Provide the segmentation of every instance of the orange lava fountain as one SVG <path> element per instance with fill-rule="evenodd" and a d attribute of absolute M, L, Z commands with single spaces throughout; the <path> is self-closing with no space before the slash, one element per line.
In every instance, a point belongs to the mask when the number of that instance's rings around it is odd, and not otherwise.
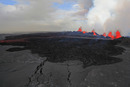
<path fill-rule="evenodd" d="M 122 37 L 119 31 L 117 30 L 115 39 L 116 38 L 117 39 Z"/>
<path fill-rule="evenodd" d="M 92 31 L 94 36 L 95 35 L 96 36 L 97 35 L 93 29 Z"/>
<path fill-rule="evenodd" d="M 87 32 L 83 31 L 83 35 L 84 34 Z"/>
<path fill-rule="evenodd" d="M 112 32 L 109 32 L 108 36 L 112 39 L 114 39 L 114 35 L 113 37 Z"/>
<path fill-rule="evenodd" d="M 80 27 L 78 31 L 78 32 L 82 32 L 82 28 Z"/>
<path fill-rule="evenodd" d="M 103 36 L 106 37 L 106 33 L 104 33 Z"/>

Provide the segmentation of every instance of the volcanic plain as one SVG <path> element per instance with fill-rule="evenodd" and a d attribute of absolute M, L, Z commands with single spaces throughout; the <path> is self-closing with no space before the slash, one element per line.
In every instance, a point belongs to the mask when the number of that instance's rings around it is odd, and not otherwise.
<path fill-rule="evenodd" d="M 1 38 L 0 43 L 0 87 L 129 87 L 130 85 L 130 68 L 129 70 L 130 64 L 130 38 L 126 37 L 120 37 L 122 38 L 112 40 L 111 38 L 102 36 L 97 34 L 95 37 L 92 32 L 84 34 L 80 32 L 50 32 L 48 33 L 34 33 L 28 34 L 6 35 L 0 35 Z"/>

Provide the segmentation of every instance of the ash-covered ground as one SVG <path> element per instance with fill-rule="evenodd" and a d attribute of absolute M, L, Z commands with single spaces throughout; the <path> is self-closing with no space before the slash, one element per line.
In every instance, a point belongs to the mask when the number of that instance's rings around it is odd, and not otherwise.
<path fill-rule="evenodd" d="M 129 70 L 130 64 L 130 38 L 124 37 L 123 37 L 119 39 L 112 40 L 108 37 L 104 37 L 99 35 L 95 36 L 92 35 L 92 33 L 84 34 L 79 33 L 81 32 L 59 32 L 55 33 L 44 33 L 13 35 L 0 35 L 1 42 L 0 43 L 0 87 L 129 87 L 130 85 L 130 68 Z"/>

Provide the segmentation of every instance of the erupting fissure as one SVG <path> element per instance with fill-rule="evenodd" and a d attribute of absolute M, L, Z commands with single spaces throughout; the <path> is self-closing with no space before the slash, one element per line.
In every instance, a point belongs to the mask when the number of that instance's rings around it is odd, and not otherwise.
<path fill-rule="evenodd" d="M 103 36 L 106 37 L 106 33 L 104 33 Z"/>
<path fill-rule="evenodd" d="M 122 37 L 119 31 L 117 29 L 116 35 L 116 39 L 121 38 Z"/>
<path fill-rule="evenodd" d="M 87 32 L 83 31 L 83 35 L 84 34 Z"/>
<path fill-rule="evenodd" d="M 114 35 L 113 37 L 112 32 L 109 32 L 108 36 L 112 39 L 114 39 Z"/>
<path fill-rule="evenodd" d="M 92 31 L 93 35 L 97 36 L 95 35 L 97 35 L 93 29 Z"/>
<path fill-rule="evenodd" d="M 78 32 L 82 32 L 82 27 L 80 27 L 78 31 Z"/>
<path fill-rule="evenodd" d="M 112 32 L 109 32 L 107 36 L 106 33 L 105 33 L 101 36 L 108 37 L 106 36 L 110 37 L 113 41 L 113 39 L 117 39 L 122 37 L 119 31 L 117 29 L 116 34 L 116 36 L 112 35 Z M 82 31 L 82 27 L 80 27 L 78 31 L 78 32 L 82 32 L 84 34 L 89 32 Z M 92 31 L 93 35 L 96 36 L 98 35 L 96 33 L 93 29 Z"/>
<path fill-rule="evenodd" d="M 94 36 L 99 36 L 110 37 L 112 40 L 117 39 L 122 37 L 118 29 L 116 32 L 115 35 L 116 36 L 112 35 L 112 32 L 109 32 L 107 36 L 105 32 L 103 35 L 98 35 L 93 29 L 92 32 L 82 31 L 82 27 L 80 27 L 78 31 L 79 32 L 83 33 L 84 34 L 92 34 Z M 0 40 L 0 43 L 13 43 L 17 42 L 22 43 L 28 42 L 27 38 L 24 38 L 22 39 L 9 40 Z M 37 38 L 39 38 L 38 36 Z"/>

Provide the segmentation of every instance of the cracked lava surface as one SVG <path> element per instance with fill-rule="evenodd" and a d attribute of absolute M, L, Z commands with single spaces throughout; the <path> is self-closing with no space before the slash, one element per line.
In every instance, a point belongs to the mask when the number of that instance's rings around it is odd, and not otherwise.
<path fill-rule="evenodd" d="M 116 44 L 119 44 L 123 42 L 120 40 L 111 40 L 93 39 L 89 39 L 62 37 L 50 37 L 52 38 L 44 37 L 37 38 L 35 37 L 29 38 L 21 35 L 21 36 L 15 36 L 11 37 L 11 36 L 7 37 L 6 39 L 10 41 L 13 40 L 13 42 L 5 43 L 1 43 L 0 46 L 1 53 L 0 54 L 1 63 L 0 64 L 0 78 L 1 84 L 0 82 L 0 87 L 129 87 L 129 82 L 128 82 L 130 79 L 128 78 L 130 73 L 128 68 L 130 60 L 128 58 L 130 50 L 129 47 L 123 47 Z M 22 39 L 22 42 L 19 42 L 18 38 Z M 22 37 L 26 38 L 26 41 L 23 40 Z M 12 39 L 17 39 L 17 41 L 16 42 Z M 128 75 L 127 77 L 125 76 Z"/>

